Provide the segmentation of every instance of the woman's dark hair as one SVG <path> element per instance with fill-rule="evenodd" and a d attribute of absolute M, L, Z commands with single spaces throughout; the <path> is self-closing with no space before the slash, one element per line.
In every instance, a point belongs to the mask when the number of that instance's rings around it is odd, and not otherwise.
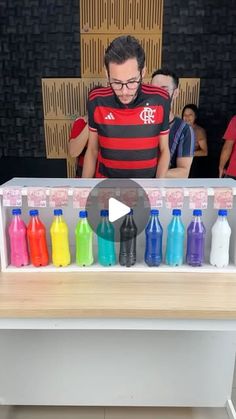
<path fill-rule="evenodd" d="M 198 107 L 194 104 L 189 104 L 185 105 L 182 111 L 182 118 L 183 120 L 183 116 L 186 109 L 190 109 L 194 112 L 195 116 L 195 122 L 198 121 L 199 117 L 199 112 Z"/>
<path fill-rule="evenodd" d="M 109 63 L 113 62 L 117 64 L 122 64 L 129 59 L 136 58 L 138 63 L 138 67 L 140 74 L 143 69 L 145 64 L 145 54 L 143 49 L 141 45 L 138 40 L 134 37 L 129 35 L 127 37 L 126 35 L 115 38 L 106 49 L 105 54 L 104 61 L 106 69 L 109 75 Z"/>

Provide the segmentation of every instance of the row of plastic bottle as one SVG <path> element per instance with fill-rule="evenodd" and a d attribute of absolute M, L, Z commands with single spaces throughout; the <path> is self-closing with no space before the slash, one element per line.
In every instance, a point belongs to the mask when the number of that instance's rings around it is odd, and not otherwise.
<path fill-rule="evenodd" d="M 9 227 L 11 265 L 18 267 L 28 265 L 30 260 L 34 266 L 46 266 L 49 262 L 49 256 L 46 238 L 46 228 L 39 218 L 38 210 L 30 210 L 31 219 L 27 228 L 21 217 L 21 209 L 12 209 L 13 217 Z M 210 264 L 219 267 L 226 267 L 229 262 L 229 250 L 231 230 L 227 220 L 227 210 L 219 210 L 217 219 L 212 228 L 212 235 L 210 257 Z M 54 218 L 50 230 L 52 249 L 52 263 L 56 266 L 68 266 L 71 262 L 68 228 L 61 209 L 54 209 Z M 184 264 L 184 248 L 185 228 L 181 220 L 181 210 L 175 208 L 172 213 L 172 219 L 167 228 L 167 238 L 165 259 L 166 265 L 177 266 Z M 192 266 L 200 266 L 204 263 L 205 243 L 206 230 L 201 218 L 202 210 L 193 210 L 193 219 L 187 229 L 187 240 L 186 263 Z M 158 209 L 151 209 L 150 218 L 145 230 L 145 248 L 144 261 L 149 266 L 159 266 L 163 260 L 162 247 L 163 229 L 159 220 L 159 213 Z M 110 266 L 116 264 L 116 257 L 114 241 L 115 232 L 113 226 L 108 217 L 108 210 L 101 210 L 101 219 L 97 228 L 98 252 L 98 263 L 104 266 Z M 75 230 L 76 246 L 76 263 L 80 266 L 89 266 L 94 263 L 93 254 L 93 233 L 87 219 L 87 211 L 80 211 L 78 223 Z M 133 216 L 132 209 L 122 223 L 120 230 L 120 240 L 119 263 L 123 266 L 130 267 L 136 263 L 136 246 L 137 228 Z"/>

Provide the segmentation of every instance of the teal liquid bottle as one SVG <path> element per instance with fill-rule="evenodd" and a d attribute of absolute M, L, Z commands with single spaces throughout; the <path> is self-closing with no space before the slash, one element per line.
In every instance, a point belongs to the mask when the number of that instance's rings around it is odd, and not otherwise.
<path fill-rule="evenodd" d="M 98 252 L 98 263 L 103 266 L 111 266 L 116 264 L 116 260 L 114 240 L 115 232 L 114 228 L 108 217 L 109 215 L 109 211 L 104 209 L 100 211 L 101 220 L 97 228 Z"/>
<path fill-rule="evenodd" d="M 181 220 L 181 209 L 174 209 L 172 212 L 173 217 L 167 229 L 167 234 L 166 257 L 166 264 L 172 266 L 178 266 L 183 264 L 184 254 L 184 241 L 185 229 L 183 224 Z"/>
<path fill-rule="evenodd" d="M 76 264 L 80 266 L 89 266 L 94 263 L 93 262 L 93 251 L 92 247 L 93 243 L 93 233 L 87 219 L 87 211 L 80 211 L 79 214 L 79 218 L 80 218 L 75 230 L 76 242 Z"/>

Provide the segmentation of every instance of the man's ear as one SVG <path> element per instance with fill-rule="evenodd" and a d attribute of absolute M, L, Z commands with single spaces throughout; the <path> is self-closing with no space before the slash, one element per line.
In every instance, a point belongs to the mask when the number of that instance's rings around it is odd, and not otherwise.
<path fill-rule="evenodd" d="M 142 71 L 141 74 L 142 80 L 145 76 L 146 72 L 146 66 L 145 66 Z"/>
<path fill-rule="evenodd" d="M 104 68 L 105 75 L 107 79 L 108 81 L 109 79 L 109 75 L 107 70 L 105 66 Z"/>

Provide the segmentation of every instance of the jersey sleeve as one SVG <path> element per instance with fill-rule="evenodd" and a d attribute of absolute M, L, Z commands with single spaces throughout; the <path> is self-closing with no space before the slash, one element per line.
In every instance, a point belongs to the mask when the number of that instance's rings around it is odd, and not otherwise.
<path fill-rule="evenodd" d="M 193 130 L 190 126 L 186 124 L 183 129 L 181 134 L 179 143 L 177 151 L 177 156 L 178 158 L 183 157 L 193 157 L 195 148 L 195 134 Z"/>
<path fill-rule="evenodd" d="M 160 135 L 164 135 L 169 133 L 169 122 L 170 104 L 170 99 L 166 99 L 163 104 L 163 120 L 160 132 Z"/>
<path fill-rule="evenodd" d="M 236 114 L 230 121 L 224 134 L 223 139 L 226 140 L 236 141 Z"/>
<path fill-rule="evenodd" d="M 72 140 L 76 138 L 83 130 L 87 124 L 85 120 L 83 118 L 79 118 L 74 121 L 74 122 L 71 129 L 69 140 Z"/>
<path fill-rule="evenodd" d="M 94 114 L 96 107 L 96 99 L 91 100 L 89 96 L 87 103 L 88 119 L 89 130 L 96 132 L 97 132 L 97 127 L 98 129 L 96 122 L 94 120 Z"/>

